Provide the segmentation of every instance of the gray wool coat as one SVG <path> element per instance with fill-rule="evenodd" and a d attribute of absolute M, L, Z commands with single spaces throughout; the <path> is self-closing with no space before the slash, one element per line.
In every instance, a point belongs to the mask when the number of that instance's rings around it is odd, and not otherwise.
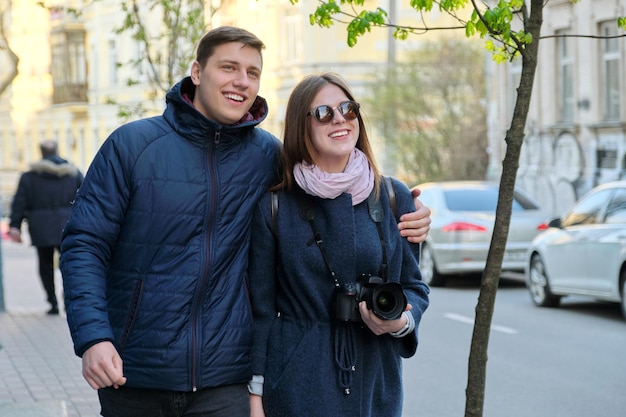
<path fill-rule="evenodd" d="M 280 192 L 279 197 L 276 237 L 273 233 L 269 192 L 260 202 L 253 221 L 249 275 L 254 324 L 254 337 L 252 355 L 254 375 L 264 375 L 263 402 L 267 417 L 318 416 L 400 417 L 402 413 L 402 357 L 411 357 L 417 349 L 417 330 L 422 316 L 428 305 L 429 288 L 421 279 L 418 263 L 419 245 L 410 243 L 399 235 L 387 194 L 381 185 L 381 201 L 384 212 L 382 228 L 387 247 L 388 279 L 402 284 L 416 324 L 415 331 L 403 338 L 395 338 L 388 334 L 376 336 L 362 323 L 339 323 L 333 318 L 334 284 L 308 222 L 300 215 L 298 202 L 292 193 Z M 369 216 L 367 200 L 353 207 L 350 194 L 343 194 L 335 199 L 329 200 L 312 197 L 315 204 L 315 224 L 326 250 L 330 265 L 342 285 L 354 281 L 362 274 L 377 275 L 383 258 L 380 238 L 375 224 Z M 409 189 L 399 181 L 394 180 L 398 216 L 416 209 Z"/>

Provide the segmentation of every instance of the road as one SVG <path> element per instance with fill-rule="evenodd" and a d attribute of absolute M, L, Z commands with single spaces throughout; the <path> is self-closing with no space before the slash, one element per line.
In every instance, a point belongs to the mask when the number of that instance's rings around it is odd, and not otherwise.
<path fill-rule="evenodd" d="M 533 306 L 526 288 L 518 282 L 502 280 L 498 291 L 489 346 L 484 417 L 620 417 L 626 415 L 626 396 L 622 395 L 626 382 L 626 324 L 617 305 L 603 304 L 580 298 L 564 299 L 561 307 L 552 310 Z M 468 357 L 473 328 L 472 321 L 479 291 L 479 281 L 458 279 L 445 288 L 432 288 L 431 303 L 420 326 L 420 344 L 414 357 L 404 361 L 405 394 L 404 417 L 460 417 L 464 415 Z M 34 248 L 5 241 L 3 245 L 4 265 L 4 290 L 7 309 L 16 314 L 44 313 L 47 308 L 44 294 L 36 274 L 36 261 Z M 60 274 L 57 291 L 61 295 Z M 83 382 L 77 370 L 78 384 Z"/>
<path fill-rule="evenodd" d="M 561 307 L 556 309 L 540 308 L 533 305 L 526 289 L 521 282 L 502 280 L 497 295 L 488 352 L 484 417 L 597 417 L 626 415 L 626 397 L 623 393 L 626 382 L 626 324 L 617 305 L 603 304 L 580 298 L 563 299 Z M 403 417 L 460 417 L 464 415 L 468 360 L 473 327 L 473 317 L 479 291 L 479 281 L 458 279 L 444 288 L 433 288 L 431 292 L 431 304 L 420 325 L 418 354 L 404 362 L 405 396 Z"/>

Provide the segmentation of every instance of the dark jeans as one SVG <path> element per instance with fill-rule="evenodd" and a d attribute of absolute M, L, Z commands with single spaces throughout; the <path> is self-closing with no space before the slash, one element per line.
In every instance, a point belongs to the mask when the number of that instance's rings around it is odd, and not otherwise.
<path fill-rule="evenodd" d="M 59 249 L 55 247 L 37 247 L 37 251 L 39 264 L 39 272 L 40 278 L 47 296 L 47 300 L 53 308 L 58 306 L 58 304 L 55 289 L 55 281 L 54 258 L 55 250 Z"/>
<path fill-rule="evenodd" d="M 111 387 L 98 390 L 98 394 L 101 406 L 101 415 L 105 417 L 250 417 L 249 395 L 246 383 L 212 388 L 208 388 L 194 392 L 181 392 L 122 387 L 116 389 Z"/>

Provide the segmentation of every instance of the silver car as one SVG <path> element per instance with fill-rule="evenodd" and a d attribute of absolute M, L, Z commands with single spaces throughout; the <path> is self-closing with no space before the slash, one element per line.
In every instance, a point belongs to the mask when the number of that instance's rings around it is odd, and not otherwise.
<path fill-rule="evenodd" d="M 622 313 L 626 316 L 626 181 L 617 181 L 600 185 L 585 195 L 561 218 L 555 219 L 549 223 L 550 228 L 538 236 L 532 243 L 526 263 L 526 280 L 533 302 L 539 306 L 555 307 L 559 305 L 562 296 L 571 295 L 587 296 L 597 300 L 621 303 Z"/>
<path fill-rule="evenodd" d="M 448 276 L 482 273 L 485 267 L 493 230 L 499 190 L 499 185 L 493 182 L 477 181 L 446 181 L 424 183 L 417 186 L 421 189 L 420 201 L 431 209 L 431 224 L 428 236 L 422 247 L 420 266 L 423 280 L 431 286 L 445 286 Z M 502 271 L 523 272 L 527 252 L 531 242 L 546 226 L 550 216 L 527 194 L 516 187 L 508 238 L 502 265 Z"/>

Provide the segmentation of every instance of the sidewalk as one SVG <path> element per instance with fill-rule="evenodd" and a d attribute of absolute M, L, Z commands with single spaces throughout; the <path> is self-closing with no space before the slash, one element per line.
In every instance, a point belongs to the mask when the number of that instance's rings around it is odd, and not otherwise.
<path fill-rule="evenodd" d="M 0 238 L 2 249 L 3 288 L 6 311 L 0 314 L 0 417 L 96 417 L 100 415 L 97 394 L 82 377 L 81 360 L 74 355 L 65 315 L 49 316 L 44 313 L 49 309 L 37 272 L 36 250 L 28 244 L 18 244 Z M 63 299 L 60 273 L 57 269 L 57 292 L 59 300 Z"/>

